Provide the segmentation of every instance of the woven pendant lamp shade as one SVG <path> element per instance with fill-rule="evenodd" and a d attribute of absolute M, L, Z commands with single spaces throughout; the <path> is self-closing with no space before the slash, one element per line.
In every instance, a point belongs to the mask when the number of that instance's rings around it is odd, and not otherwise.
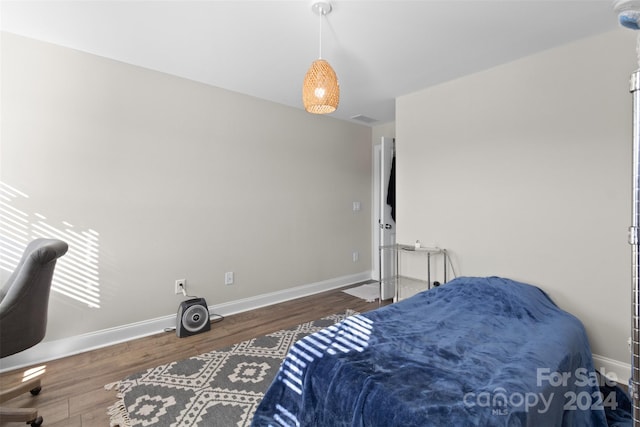
<path fill-rule="evenodd" d="M 323 59 L 318 59 L 312 63 L 304 79 L 303 88 L 303 104 L 307 112 L 317 114 L 325 114 L 334 112 L 338 108 L 340 92 L 336 73 L 327 61 Z"/>

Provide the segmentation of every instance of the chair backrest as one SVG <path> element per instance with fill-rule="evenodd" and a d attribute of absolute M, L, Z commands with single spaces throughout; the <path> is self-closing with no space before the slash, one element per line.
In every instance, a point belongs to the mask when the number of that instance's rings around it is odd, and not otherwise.
<path fill-rule="evenodd" d="M 7 282 L 0 291 L 0 357 L 5 357 L 17 353 L 33 346 L 38 343 L 44 338 L 46 330 L 49 296 L 56 260 L 67 252 L 69 246 L 65 242 L 55 239 L 45 239 L 41 238 L 33 241 L 28 244 L 19 263 Z"/>

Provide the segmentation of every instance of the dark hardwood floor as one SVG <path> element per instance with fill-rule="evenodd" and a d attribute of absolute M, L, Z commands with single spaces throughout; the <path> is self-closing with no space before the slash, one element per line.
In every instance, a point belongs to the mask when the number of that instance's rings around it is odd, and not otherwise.
<path fill-rule="evenodd" d="M 175 332 L 167 332 L 53 361 L 43 364 L 42 391 L 38 396 L 25 395 L 8 402 L 7 406 L 22 407 L 35 406 L 44 420 L 43 427 L 90 427 L 110 426 L 106 409 L 116 401 L 116 392 L 104 390 L 104 386 L 122 379 L 134 373 L 166 363 L 190 357 L 275 331 L 351 309 L 360 312 L 365 312 L 379 307 L 378 302 L 370 303 L 337 290 L 318 294 L 234 315 L 212 325 L 212 331 L 185 338 L 177 338 Z M 0 389 L 5 389 L 21 381 L 27 368 L 0 374 Z M 24 425 L 24 423 L 0 423 L 2 427 Z"/>

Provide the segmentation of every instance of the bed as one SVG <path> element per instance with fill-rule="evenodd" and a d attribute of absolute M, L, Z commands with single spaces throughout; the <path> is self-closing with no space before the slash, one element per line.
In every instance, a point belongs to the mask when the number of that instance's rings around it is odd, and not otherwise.
<path fill-rule="evenodd" d="M 255 413 L 251 426 L 457 426 L 582 426 L 632 425 L 624 409 L 629 403 L 618 387 L 595 371 L 585 329 L 577 318 L 558 308 L 542 290 L 534 286 L 499 277 L 462 277 L 394 304 L 363 314 L 354 315 L 342 322 L 305 338 L 293 345 Z"/>

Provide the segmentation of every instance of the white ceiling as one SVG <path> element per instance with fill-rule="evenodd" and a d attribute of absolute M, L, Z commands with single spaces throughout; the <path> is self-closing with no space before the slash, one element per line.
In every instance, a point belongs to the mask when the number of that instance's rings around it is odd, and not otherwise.
<path fill-rule="evenodd" d="M 1 0 L 0 5 L 0 23 L 2 30 L 175 75 L 302 109 L 301 94 L 302 80 L 309 66 L 319 55 L 319 17 L 311 11 L 312 0 L 274 1 L 213 1 L 89 0 L 61 1 Z M 346 121 L 359 114 L 377 120 L 373 125 L 395 120 L 395 98 L 449 80 L 582 38 L 614 29 L 619 25 L 611 1 L 595 0 L 443 0 L 402 1 L 398 0 L 333 0 L 333 10 L 322 23 L 322 56 L 332 64 L 339 78 L 341 90 L 340 106 L 332 116 Z"/>

